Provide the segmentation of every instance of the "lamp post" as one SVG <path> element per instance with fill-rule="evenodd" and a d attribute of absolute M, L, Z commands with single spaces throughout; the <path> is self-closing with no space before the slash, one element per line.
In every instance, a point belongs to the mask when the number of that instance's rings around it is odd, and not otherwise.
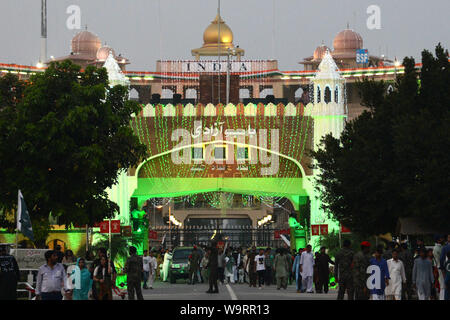
<path fill-rule="evenodd" d="M 236 49 L 227 48 L 227 61 L 226 80 L 226 102 L 227 106 L 229 103 L 229 99 L 230 81 L 230 55 L 236 56 Z"/>
<path fill-rule="evenodd" d="M 394 65 L 394 73 L 396 78 L 397 76 L 397 69 L 400 65 L 400 62 L 396 59 L 398 58 L 395 58 Z"/>

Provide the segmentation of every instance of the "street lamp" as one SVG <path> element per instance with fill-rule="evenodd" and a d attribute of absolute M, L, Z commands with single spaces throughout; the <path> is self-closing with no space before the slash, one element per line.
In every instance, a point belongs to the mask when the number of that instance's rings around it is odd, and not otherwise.
<path fill-rule="evenodd" d="M 228 48 L 227 53 L 227 58 L 226 83 L 226 102 L 227 106 L 229 103 L 229 99 L 230 81 L 230 55 L 236 56 L 236 50 L 237 49 L 233 48 L 234 49 Z"/>

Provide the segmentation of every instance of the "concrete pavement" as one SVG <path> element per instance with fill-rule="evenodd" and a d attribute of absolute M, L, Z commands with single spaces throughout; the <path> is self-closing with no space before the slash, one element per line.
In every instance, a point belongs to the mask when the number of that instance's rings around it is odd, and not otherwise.
<path fill-rule="evenodd" d="M 283 289 L 277 290 L 275 285 L 266 286 L 261 289 L 250 287 L 246 284 L 235 284 L 225 285 L 219 284 L 219 294 L 207 294 L 208 286 L 204 284 L 189 285 L 180 279 L 176 284 L 171 284 L 167 282 L 155 282 L 153 291 L 152 289 L 143 290 L 144 299 L 147 300 L 337 300 L 337 290 L 332 290 L 327 294 L 296 293 L 295 285 L 291 285 L 285 290 Z M 117 296 L 113 299 L 120 299 Z"/>

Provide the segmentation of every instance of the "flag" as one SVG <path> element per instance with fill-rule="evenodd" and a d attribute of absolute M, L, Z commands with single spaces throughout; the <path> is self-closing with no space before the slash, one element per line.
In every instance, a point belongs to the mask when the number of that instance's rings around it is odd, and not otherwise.
<path fill-rule="evenodd" d="M 25 203 L 24 198 L 20 190 L 18 192 L 18 200 L 17 221 L 17 230 L 21 232 L 24 236 L 28 237 L 30 240 L 34 241 L 34 237 L 32 227 L 31 221 L 27 207 Z"/>

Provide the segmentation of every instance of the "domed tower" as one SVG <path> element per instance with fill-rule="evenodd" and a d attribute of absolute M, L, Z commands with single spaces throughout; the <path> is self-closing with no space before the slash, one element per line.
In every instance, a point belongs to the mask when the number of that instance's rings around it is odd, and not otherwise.
<path fill-rule="evenodd" d="M 107 45 L 102 46 L 104 47 L 99 48 L 96 54 L 96 57 L 97 61 L 101 62 L 105 62 L 108 57 L 110 54 L 110 52 L 115 59 L 116 57 L 115 50 Z"/>
<path fill-rule="evenodd" d="M 333 137 L 339 138 L 345 126 L 345 120 L 347 116 L 344 87 L 345 81 L 328 49 L 324 55 L 321 62 L 318 67 L 318 71 L 312 80 L 313 96 L 313 101 L 306 106 L 306 114 L 314 119 L 313 130 L 313 147 L 316 152 L 321 140 L 325 135 L 331 133 Z M 338 226 L 336 222 L 329 219 L 327 215 L 321 208 L 320 200 L 316 198 L 317 194 L 312 182 L 309 189 L 311 204 L 311 224 L 327 224 L 329 232 L 333 230 L 337 230 Z M 317 177 L 320 172 L 318 169 L 313 169 L 313 177 Z"/>
<path fill-rule="evenodd" d="M 92 33 L 86 30 L 85 30 L 75 35 L 71 42 L 72 54 L 81 54 L 95 58 L 98 50 L 101 46 L 101 41 L 99 37 Z"/>
<path fill-rule="evenodd" d="M 239 48 L 235 48 L 233 41 L 233 33 L 229 26 L 226 24 L 218 13 L 217 16 L 205 30 L 203 35 L 204 45 L 200 48 L 194 49 L 191 51 L 192 55 L 196 57 L 197 60 L 199 60 L 200 56 L 227 56 L 228 52 L 228 49 L 234 49 L 238 59 L 244 55 L 245 51 Z M 220 34 L 220 41 L 219 38 L 219 32 Z"/>
<path fill-rule="evenodd" d="M 315 50 L 313 54 L 313 60 L 316 61 L 321 61 L 327 51 L 331 51 L 330 50 L 326 45 L 322 44 L 323 45 L 318 46 Z"/>
<path fill-rule="evenodd" d="M 343 53 L 354 52 L 358 49 L 363 49 L 363 40 L 360 34 L 350 29 L 345 29 L 337 34 L 333 41 L 334 53 Z"/>

